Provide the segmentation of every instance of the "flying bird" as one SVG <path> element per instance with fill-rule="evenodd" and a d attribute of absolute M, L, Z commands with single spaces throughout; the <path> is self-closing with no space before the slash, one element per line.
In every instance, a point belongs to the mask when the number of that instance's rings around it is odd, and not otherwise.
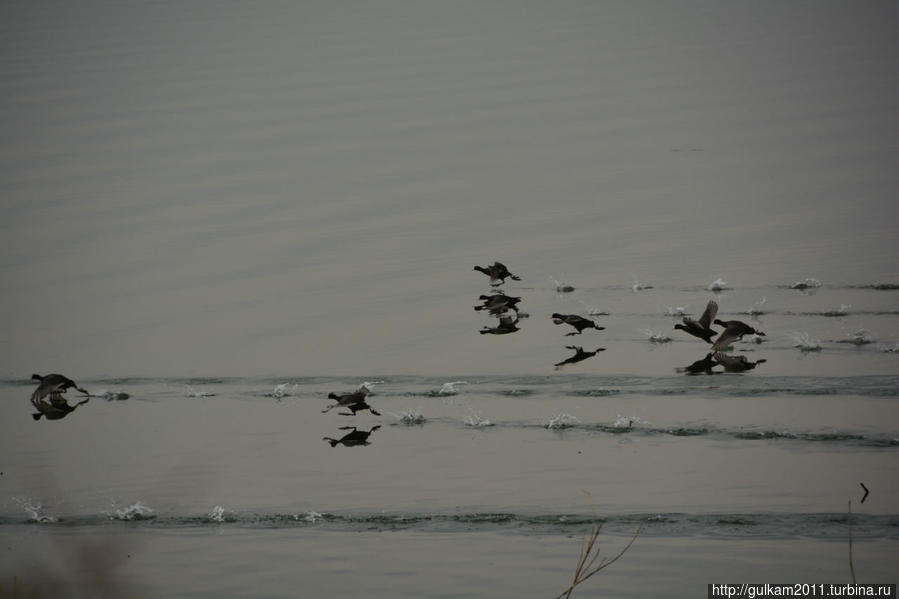
<path fill-rule="evenodd" d="M 709 343 L 712 343 L 712 337 L 718 333 L 710 327 L 718 311 L 718 304 L 714 300 L 710 300 L 707 305 L 705 310 L 698 320 L 692 318 L 687 316 L 683 316 L 683 324 L 675 324 L 674 328 L 684 331 Z"/>
<path fill-rule="evenodd" d="M 598 330 L 604 330 L 606 327 L 597 326 L 595 322 L 587 318 L 573 314 L 565 315 L 557 313 L 553 313 L 551 316 L 555 324 L 567 324 L 575 328 L 576 332 L 567 333 L 566 336 L 581 334 L 584 329 L 591 328 Z"/>
<path fill-rule="evenodd" d="M 510 278 L 516 281 L 521 281 L 520 277 L 512 274 L 505 265 L 497 261 L 492 265 L 485 267 L 475 265 L 473 269 L 474 270 L 482 272 L 490 278 L 490 284 L 495 286 L 504 283 L 506 278 Z"/>

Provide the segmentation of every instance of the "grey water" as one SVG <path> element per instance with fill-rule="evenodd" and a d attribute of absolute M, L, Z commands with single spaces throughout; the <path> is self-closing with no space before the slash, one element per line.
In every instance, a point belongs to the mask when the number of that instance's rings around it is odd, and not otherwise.
<path fill-rule="evenodd" d="M 114 597 L 555 597 L 570 584 L 584 535 L 601 522 L 601 555 L 610 559 L 641 531 L 622 559 L 575 589 L 574 596 L 695 597 L 711 582 L 844 582 L 850 580 L 849 533 L 859 582 L 894 582 L 899 541 L 899 202 L 898 8 L 891 2 L 564 2 L 193 3 L 40 1 L 0 4 L 0 310 L 0 596 Z M 708 355 L 708 344 L 673 328 L 685 314 L 696 318 L 713 298 L 723 320 L 742 319 L 766 335 L 746 338 L 724 351 L 750 364 L 740 372 L 688 368 Z M 31 373 L 63 372 L 91 392 L 91 400 L 59 421 L 33 420 Z M 372 411 L 324 413 L 330 392 L 348 393 L 368 381 Z M 496 289 L 520 299 L 518 317 L 473 310 Z M 572 336 L 549 317 L 554 312 L 588 315 L 604 328 Z M 494 287 L 472 267 L 499 260 L 522 279 Z M 596 355 L 567 365 L 577 346 Z"/>

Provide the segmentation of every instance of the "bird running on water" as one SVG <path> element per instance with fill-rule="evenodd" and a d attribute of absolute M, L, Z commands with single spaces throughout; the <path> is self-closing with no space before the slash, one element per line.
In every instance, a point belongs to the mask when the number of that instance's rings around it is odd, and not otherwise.
<path fill-rule="evenodd" d="M 484 267 L 476 265 L 473 270 L 482 272 L 490 278 L 490 284 L 494 286 L 504 283 L 506 278 L 510 278 L 516 281 L 520 281 L 521 278 L 511 273 L 505 265 L 495 260 L 494 264 Z"/>
<path fill-rule="evenodd" d="M 566 336 L 581 334 L 584 329 L 591 328 L 598 330 L 604 330 L 606 327 L 597 326 L 595 322 L 584 317 L 574 314 L 565 315 L 557 313 L 553 313 L 551 316 L 555 324 L 567 324 L 575 328 L 576 332 L 567 333 Z"/>
<path fill-rule="evenodd" d="M 348 409 L 352 413 L 342 412 L 338 414 L 345 415 L 355 415 L 357 411 L 368 410 L 375 415 L 381 415 L 376 411 L 366 402 L 366 398 L 370 391 L 367 386 L 362 385 L 355 392 L 344 394 L 329 393 L 328 398 L 336 400 L 335 403 L 327 407 L 321 412 L 325 413 L 336 407 L 343 407 Z"/>
<path fill-rule="evenodd" d="M 88 402 L 90 398 L 90 393 L 77 385 L 74 381 L 61 374 L 51 374 L 45 375 L 33 374 L 31 379 L 41 382 L 30 397 L 31 404 L 39 411 L 31 415 L 37 421 L 43 416 L 50 420 L 62 419 L 78 407 Z M 70 388 L 74 388 L 88 396 L 87 399 L 70 406 L 63 395 Z"/>

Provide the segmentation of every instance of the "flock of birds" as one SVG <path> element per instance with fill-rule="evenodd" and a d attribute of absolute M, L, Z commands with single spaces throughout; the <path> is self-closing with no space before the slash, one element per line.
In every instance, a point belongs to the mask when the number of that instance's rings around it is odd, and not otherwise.
<path fill-rule="evenodd" d="M 713 366 L 720 365 L 728 372 L 742 372 L 753 368 L 766 360 L 750 361 L 744 357 L 726 354 L 725 350 L 734 342 L 748 335 L 764 336 L 764 333 L 741 321 L 717 319 L 718 303 L 711 299 L 698 320 L 685 315 L 675 328 L 711 344 L 711 351 L 702 359 L 680 370 L 689 374 L 710 373 Z M 60 374 L 34 375 L 30 378 L 39 382 L 30 399 L 32 405 L 37 411 L 31 415 L 35 419 L 60 420 L 89 401 L 91 394 L 79 386 L 71 379 Z M 477 311 L 484 311 L 498 318 L 497 326 L 482 328 L 480 334 L 506 334 L 517 331 L 520 314 L 518 305 L 522 298 L 507 295 L 498 289 L 489 294 L 479 295 L 480 305 L 473 307 Z M 340 394 L 332 392 L 327 397 L 335 402 L 323 409 L 324 414 L 335 408 L 345 409 L 340 415 L 354 416 L 360 411 L 368 411 L 375 415 L 381 415 L 366 400 L 372 389 L 364 384 L 354 391 Z M 551 318 L 555 324 L 573 327 L 565 336 L 579 335 L 589 328 L 598 331 L 606 329 L 589 318 L 578 314 L 552 313 Z M 509 279 L 516 281 L 522 280 L 499 261 L 487 266 L 474 266 L 474 270 L 487 275 L 493 288 L 497 287 Z M 588 352 L 581 346 L 569 345 L 565 348 L 574 350 L 575 354 L 554 365 L 556 369 L 585 360 L 606 349 L 601 347 Z M 342 427 L 352 431 L 340 439 L 324 438 L 332 444 L 363 444 L 371 432 L 358 431 L 353 427 Z M 85 400 L 69 405 L 64 395 L 71 387 L 87 396 Z M 724 328 L 720 332 L 713 329 L 712 324 Z"/>
<path fill-rule="evenodd" d="M 711 299 L 698 320 L 684 315 L 681 322 L 674 327 L 711 344 L 711 350 L 705 357 L 681 370 L 690 373 L 710 372 L 714 366 L 720 365 L 730 372 L 742 372 L 753 368 L 766 360 L 752 362 L 741 356 L 735 356 L 724 353 L 731 344 L 747 335 L 765 336 L 764 333 L 739 320 L 724 321 L 717 319 L 718 303 Z M 512 297 L 498 290 L 489 295 L 479 295 L 482 305 L 474 306 L 476 311 L 486 310 L 490 314 L 499 318 L 498 326 L 482 328 L 481 334 L 507 334 L 518 330 L 520 297 Z M 551 317 L 556 325 L 567 324 L 575 329 L 565 336 L 580 335 L 585 329 L 605 330 L 588 317 L 577 314 L 552 313 Z M 473 270 L 481 272 L 489 277 L 491 286 L 500 286 L 508 278 L 517 281 L 521 280 L 502 263 L 495 262 L 487 266 L 475 266 Z M 568 364 L 576 363 L 594 356 L 605 349 L 601 347 L 593 351 L 586 351 L 582 346 L 568 345 L 566 349 L 575 350 L 574 355 L 554 365 L 557 370 Z M 713 324 L 724 328 L 719 332 L 712 328 Z M 514 317 L 508 313 L 514 311 Z"/>

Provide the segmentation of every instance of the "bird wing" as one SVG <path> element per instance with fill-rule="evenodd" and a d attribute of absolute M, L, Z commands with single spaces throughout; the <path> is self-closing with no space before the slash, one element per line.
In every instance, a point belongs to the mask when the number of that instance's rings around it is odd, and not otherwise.
<path fill-rule="evenodd" d="M 718 303 L 711 299 L 708 303 L 706 308 L 699 320 L 699 324 L 705 329 L 709 329 L 717 314 L 718 310 Z"/>
<path fill-rule="evenodd" d="M 684 324 L 690 329 L 702 328 L 701 324 L 691 317 L 684 316 L 682 320 Z"/>
<path fill-rule="evenodd" d="M 711 347 L 716 352 L 731 345 L 733 341 L 737 340 L 741 335 L 738 329 L 740 327 L 734 327 L 733 325 L 729 325 L 717 338 Z"/>
<path fill-rule="evenodd" d="M 63 386 L 65 381 L 59 381 L 47 380 L 48 376 L 44 378 L 46 379 L 36 388 L 31 397 L 31 403 L 37 407 L 38 403 L 50 405 L 43 401 L 48 395 L 51 395 L 51 402 L 55 401 L 53 396 L 61 396 L 61 392 L 64 392 Z"/>
<path fill-rule="evenodd" d="M 49 409 L 52 409 L 52 405 L 48 402 L 44 401 L 44 399 L 50 392 L 42 386 L 39 386 L 33 393 L 30 399 L 31 404 L 38 410 L 42 412 Z"/>

